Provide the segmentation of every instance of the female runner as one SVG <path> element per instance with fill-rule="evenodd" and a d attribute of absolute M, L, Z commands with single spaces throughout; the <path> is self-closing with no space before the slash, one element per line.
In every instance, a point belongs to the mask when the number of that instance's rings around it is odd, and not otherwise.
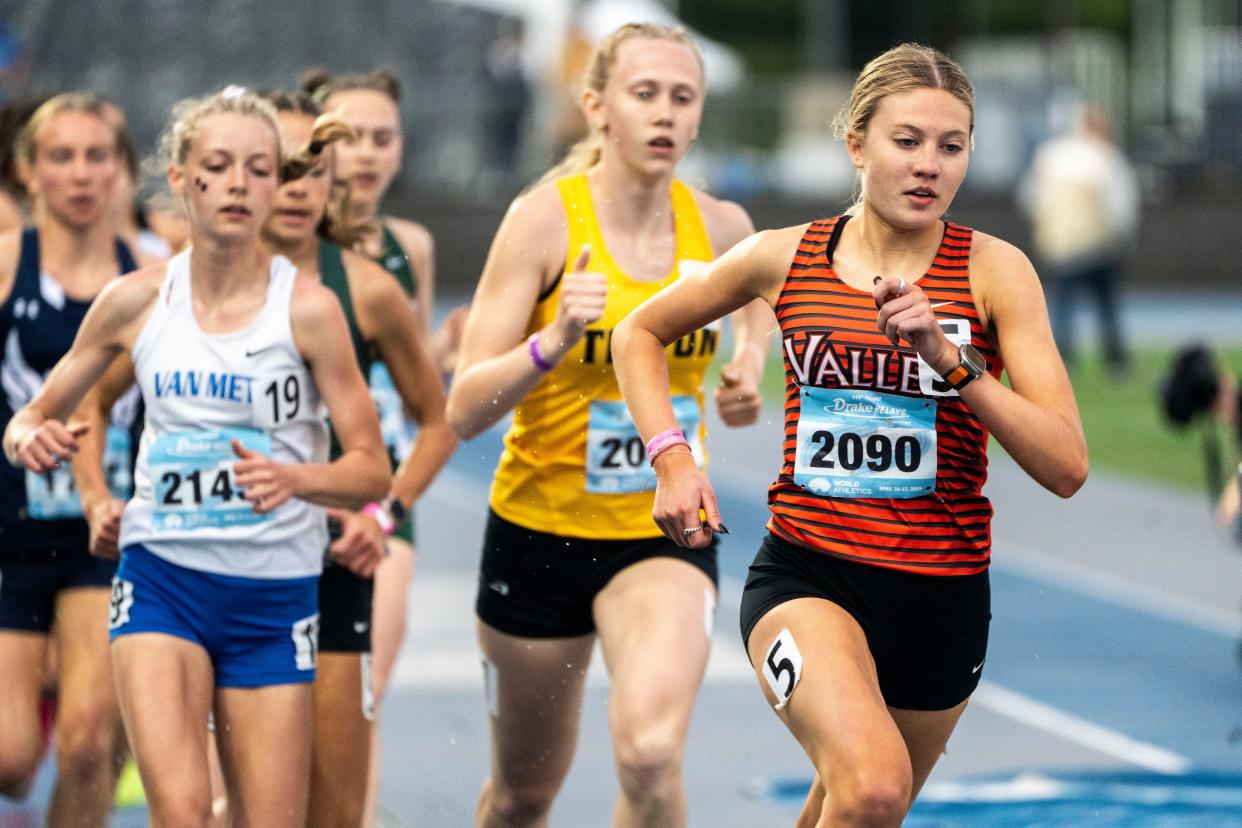
<path fill-rule="evenodd" d="M 136 753 L 153 824 L 205 824 L 210 816 L 205 720 L 213 709 L 231 809 L 239 825 L 304 825 L 310 762 L 312 693 L 317 640 L 316 586 L 327 537 L 321 505 L 354 508 L 386 494 L 389 478 L 377 423 L 352 355 L 345 319 L 332 293 L 262 249 L 259 230 L 271 210 L 283 166 L 276 117 L 269 103 L 233 86 L 220 94 L 178 105 L 165 141 L 170 189 L 186 204 L 192 246 L 163 266 L 147 268 L 107 286 L 86 318 L 75 342 L 36 396 L 10 423 L 3 442 L 9 461 L 40 473 L 54 468 L 76 449 L 81 427 L 62 422 L 118 354 L 130 358 L 147 411 L 134 490 L 121 524 L 122 562 L 114 579 L 109 620 L 116 685 L 130 743 Z M 319 412 L 321 395 L 342 445 L 341 457 L 328 464 L 328 435 Z"/>
<path fill-rule="evenodd" d="M 988 578 L 991 506 L 982 493 L 989 431 L 1036 481 L 1065 498 L 1078 490 L 1087 473 L 1086 450 L 1074 396 L 1051 336 L 1040 284 L 1026 257 L 1010 244 L 943 219 L 966 173 L 973 135 L 973 93 L 959 65 L 931 48 L 907 44 L 883 53 L 862 69 L 839 123 L 861 182 L 861 201 L 846 215 L 759 234 L 640 309 L 619 327 L 614 338 L 617 375 L 659 478 L 654 516 L 667 537 L 690 551 L 705 547 L 722 525 L 712 488 L 677 434 L 664 376 L 663 345 L 758 297 L 776 309 L 783 339 L 786 374 L 784 462 L 769 495 L 769 532 L 750 570 L 741 607 L 743 637 L 766 697 L 812 759 L 817 774 L 798 825 L 899 825 L 933 767 L 982 675 L 990 616 Z M 1004 366 L 1012 387 L 998 381 Z"/>
<path fill-rule="evenodd" d="M 403 403 L 420 427 L 411 452 L 398 469 L 387 498 L 380 504 L 369 504 L 361 514 L 332 510 L 329 514 L 341 523 L 341 536 L 328 549 L 338 557 L 328 563 L 320 580 L 320 658 L 315 683 L 315 732 L 309 825 L 361 825 L 367 790 L 367 773 L 341 774 L 340 768 L 367 769 L 374 737 L 374 697 L 371 682 L 372 577 L 383 556 L 385 537 L 381 525 L 393 531 L 452 453 L 458 441 L 444 416 L 444 394 L 437 371 L 419 343 L 414 315 L 397 280 L 371 260 L 350 251 L 358 225 L 351 226 L 341 204 L 331 202 L 335 145 L 322 145 L 322 156 L 307 175 L 282 185 L 262 236 L 273 251 L 286 256 L 305 274 L 314 275 L 336 294 L 345 311 L 360 369 L 365 377 L 378 358 L 384 362 Z M 312 147 L 317 126 L 332 122 L 309 96 L 275 93 L 268 96 L 278 110 L 282 137 L 287 149 Z M 353 134 L 341 122 L 342 138 Z"/>
<path fill-rule="evenodd" d="M 621 788 L 613 825 L 681 825 L 686 819 L 681 760 L 691 709 L 708 657 L 717 575 L 715 548 L 686 549 L 663 538 L 651 520 L 645 456 L 618 392 L 609 355 L 609 337 L 615 325 L 637 305 L 753 232 L 742 208 L 713 198 L 675 179 L 676 165 L 694 141 L 702 113 L 704 84 L 700 55 L 682 29 L 631 23 L 603 39 L 590 61 L 582 103 L 592 133 L 545 181 L 514 202 L 496 235 L 471 310 L 449 404 L 450 420 L 463 436 L 474 436 L 513 409 L 514 418 L 492 487 L 476 607 L 491 718 L 492 766 L 478 805 L 479 826 L 543 825 L 574 751 L 587 664 L 598 636 L 612 681 L 608 708 Z M 718 397 L 725 422 L 738 426 L 755 420 L 769 312 L 758 303 L 735 318 L 736 353 Z M 689 436 L 702 463 L 703 375 L 718 345 L 718 327 L 690 331 L 670 347 L 679 425 Z"/>
<path fill-rule="evenodd" d="M 21 797 L 27 791 L 42 756 L 41 695 L 48 676 L 49 646 L 55 644 L 59 663 L 55 729 L 58 772 L 48 817 L 50 824 L 104 825 L 112 802 L 114 735 L 119 732 L 119 715 L 111 675 L 104 618 L 115 564 L 90 557 L 83 508 L 68 468 L 41 474 L 0 466 L 0 610 L 0 706 L 0 794 Z M 0 236 L 0 370 L 0 422 L 7 426 L 14 413 L 34 397 L 48 373 L 69 348 L 90 305 L 108 281 L 137 267 L 132 250 L 115 235 L 108 212 L 119 167 L 120 135 L 107 119 L 103 101 L 86 94 L 64 94 L 48 100 L 31 115 L 15 144 L 15 154 L 37 218 L 32 227 Z M 111 484 L 120 496 L 127 496 L 130 461 L 127 430 L 111 429 Z M 114 410 L 120 425 L 129 425 L 133 406 L 121 405 Z"/>

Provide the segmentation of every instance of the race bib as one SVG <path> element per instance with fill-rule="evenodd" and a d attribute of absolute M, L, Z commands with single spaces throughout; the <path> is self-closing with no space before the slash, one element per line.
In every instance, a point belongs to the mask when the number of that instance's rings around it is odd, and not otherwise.
<path fill-rule="evenodd" d="M 271 455 L 271 437 L 266 432 L 242 428 L 197 432 L 185 432 L 162 435 L 154 440 L 148 453 L 148 467 L 154 490 L 154 509 L 151 526 L 156 530 L 185 530 L 242 526 L 273 520 L 273 513 L 257 514 L 236 483 L 232 466 L 236 458 L 230 443 L 235 438 L 246 448 L 265 455 Z"/>
<path fill-rule="evenodd" d="M 651 473 L 644 444 L 623 401 L 594 400 L 590 402 L 586 453 L 586 491 L 593 493 L 634 493 L 643 491 Z M 700 435 L 701 413 L 695 396 L 683 395 L 672 398 L 674 412 L 679 426 L 689 442 L 696 461 L 701 465 L 703 454 Z"/>
<path fill-rule="evenodd" d="M 40 474 L 27 470 L 25 474 L 28 516 L 36 520 L 53 520 L 83 517 L 83 511 L 71 468 L 67 462 L 50 472 Z M 106 443 L 103 462 L 106 483 L 113 497 L 123 500 L 128 499 L 132 492 L 131 456 L 131 439 L 128 430 L 112 425 L 106 432 Z"/>
<path fill-rule="evenodd" d="M 412 446 L 417 430 L 417 423 L 405 416 L 404 405 L 385 366 L 376 361 L 371 367 L 369 382 L 371 394 L 380 422 L 381 435 L 385 445 L 398 461 L 406 456 Z"/>
<path fill-rule="evenodd" d="M 902 396 L 861 389 L 829 389 L 806 386 L 802 387 L 794 475 L 795 482 L 812 494 L 843 498 L 883 498 L 906 499 L 927 495 L 934 490 L 937 470 L 936 401 L 928 399 Z"/>

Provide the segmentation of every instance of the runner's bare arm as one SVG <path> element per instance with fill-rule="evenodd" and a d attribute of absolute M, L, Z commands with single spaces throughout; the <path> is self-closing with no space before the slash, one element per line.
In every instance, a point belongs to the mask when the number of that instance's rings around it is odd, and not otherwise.
<path fill-rule="evenodd" d="M 63 421 L 73 413 L 91 387 L 104 373 L 115 357 L 130 348 L 157 294 L 164 268 L 160 265 L 110 282 L 91 305 L 70 349 L 55 366 L 34 398 L 13 417 L 4 433 L 4 451 L 10 462 L 37 471 L 47 471 L 78 449 L 77 437 L 84 429 L 80 426 L 66 427 Z"/>
<path fill-rule="evenodd" d="M 346 265 L 352 277 L 357 272 L 360 287 L 359 296 L 360 323 L 367 338 L 373 342 L 405 406 L 420 427 L 410 453 L 401 463 L 395 475 L 389 493 L 408 508 L 422 493 L 447 462 L 457 445 L 457 435 L 448 424 L 445 408 L 445 393 L 438 373 L 416 332 L 414 313 L 402 298 L 402 290 L 393 277 L 373 263 L 353 254 L 346 254 Z"/>
<path fill-rule="evenodd" d="M 1052 337 L 1043 292 L 1033 267 L 1022 252 L 1005 242 L 978 233 L 977 251 L 972 255 L 971 273 L 978 282 L 976 294 L 985 310 L 1013 390 L 986 374 L 962 389 L 962 397 L 1015 461 L 1041 485 L 1064 498 L 1079 490 L 1088 472 L 1087 448 L 1071 384 Z"/>
<path fill-rule="evenodd" d="M 714 391 L 714 398 L 722 421 L 729 426 L 751 425 L 758 419 L 762 406 L 760 387 L 766 364 L 770 337 L 777 324 L 772 308 L 761 298 L 757 298 L 729 315 L 733 338 L 733 352 L 729 361 L 721 368 L 720 383 Z M 695 192 L 715 250 L 726 251 L 756 232 L 750 217 L 739 205 Z"/>
<path fill-rule="evenodd" d="M 341 457 L 328 464 L 298 464 L 292 469 L 294 496 L 319 505 L 358 508 L 368 502 L 382 498 L 388 489 L 390 478 L 387 454 L 381 439 L 377 415 L 355 359 L 344 313 L 332 292 L 315 282 L 300 279 L 294 291 L 291 312 L 294 341 L 309 367 L 327 407 L 342 449 Z"/>
<path fill-rule="evenodd" d="M 681 278 L 636 309 L 615 329 L 612 342 L 615 374 L 641 438 L 646 442 L 662 432 L 678 428 L 670 398 L 666 346 L 682 336 L 756 300 L 774 304 L 804 228 L 789 228 L 752 235 L 701 271 Z M 652 517 L 666 537 L 682 546 L 701 548 L 710 544 L 713 531 L 725 531 L 711 484 L 688 450 L 674 445 L 652 460 L 658 483 Z"/>
<path fill-rule="evenodd" d="M 524 337 L 530 317 L 546 284 L 550 284 L 561 267 L 567 242 L 564 213 L 555 184 L 546 184 L 514 200 L 494 239 L 467 318 L 456 372 L 448 400 L 448 420 L 462 438 L 471 438 L 504 417 L 535 385 L 544 374 L 533 362 Z M 553 323 L 538 333 L 538 348 L 542 359 L 553 364 L 581 337 L 580 328 L 573 341 Z"/>
<path fill-rule="evenodd" d="M 669 396 L 668 374 L 664 348 L 686 334 L 758 300 L 771 307 L 778 295 L 804 227 L 761 232 L 745 239 L 708 266 L 677 281 L 640 306 L 617 326 L 612 339 L 614 367 L 625 400 L 643 439 L 677 426 Z"/>
<path fill-rule="evenodd" d="M 104 456 L 111 411 L 114 405 L 135 381 L 132 361 L 127 353 L 122 353 L 110 365 L 104 375 L 90 390 L 70 420 L 87 424 L 89 429 L 78 438 L 79 448 L 72 461 L 72 469 L 84 513 L 89 517 L 94 509 L 113 499 L 107 483 L 104 465 Z"/>

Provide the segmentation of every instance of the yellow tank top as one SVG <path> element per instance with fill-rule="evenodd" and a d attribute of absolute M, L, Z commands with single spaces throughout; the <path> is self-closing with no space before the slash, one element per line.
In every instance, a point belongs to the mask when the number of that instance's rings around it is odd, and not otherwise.
<path fill-rule="evenodd" d="M 660 536 L 652 517 L 654 482 L 644 448 L 622 399 L 610 357 L 610 337 L 615 326 L 638 305 L 677 279 L 687 262 L 709 262 L 713 257 L 710 240 L 689 187 L 674 180 L 670 192 L 675 222 L 676 258 L 671 272 L 659 282 L 643 282 L 629 278 L 608 253 L 591 199 L 585 174 L 557 180 L 568 223 L 567 269 L 573 265 L 583 244 L 591 244 L 590 271 L 602 273 L 609 279 L 605 314 L 516 407 L 491 490 L 490 506 L 501 518 L 527 528 L 560 536 L 597 539 L 628 539 Z M 719 321 L 668 346 L 669 376 L 675 411 L 701 465 L 705 461 L 702 380 L 719 344 Z M 556 316 L 561 278 L 539 299 L 527 327 L 527 335 L 545 327 Z"/>

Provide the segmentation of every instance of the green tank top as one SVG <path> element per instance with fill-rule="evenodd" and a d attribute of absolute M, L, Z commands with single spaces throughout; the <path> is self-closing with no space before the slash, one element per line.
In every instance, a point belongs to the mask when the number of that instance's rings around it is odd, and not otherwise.
<path fill-rule="evenodd" d="M 347 272 L 344 263 L 342 249 L 333 243 L 321 239 L 319 243 L 319 267 L 321 283 L 335 294 L 342 307 L 349 328 L 351 339 L 362 375 L 368 377 L 375 359 L 359 328 L 350 292 Z"/>
<path fill-rule="evenodd" d="M 397 279 L 407 296 L 413 297 L 417 294 L 414 276 L 406 253 L 395 236 L 387 225 L 382 225 L 382 245 L 380 255 L 374 260 L 383 267 Z"/>
<path fill-rule="evenodd" d="M 321 239 L 319 243 L 319 268 L 321 283 L 336 295 L 346 318 L 354 351 L 363 378 L 369 378 L 375 359 L 359 328 L 349 288 L 348 276 L 345 267 L 341 248 L 330 242 Z M 334 459 L 340 456 L 341 450 L 334 428 L 331 432 L 331 457 Z"/>

